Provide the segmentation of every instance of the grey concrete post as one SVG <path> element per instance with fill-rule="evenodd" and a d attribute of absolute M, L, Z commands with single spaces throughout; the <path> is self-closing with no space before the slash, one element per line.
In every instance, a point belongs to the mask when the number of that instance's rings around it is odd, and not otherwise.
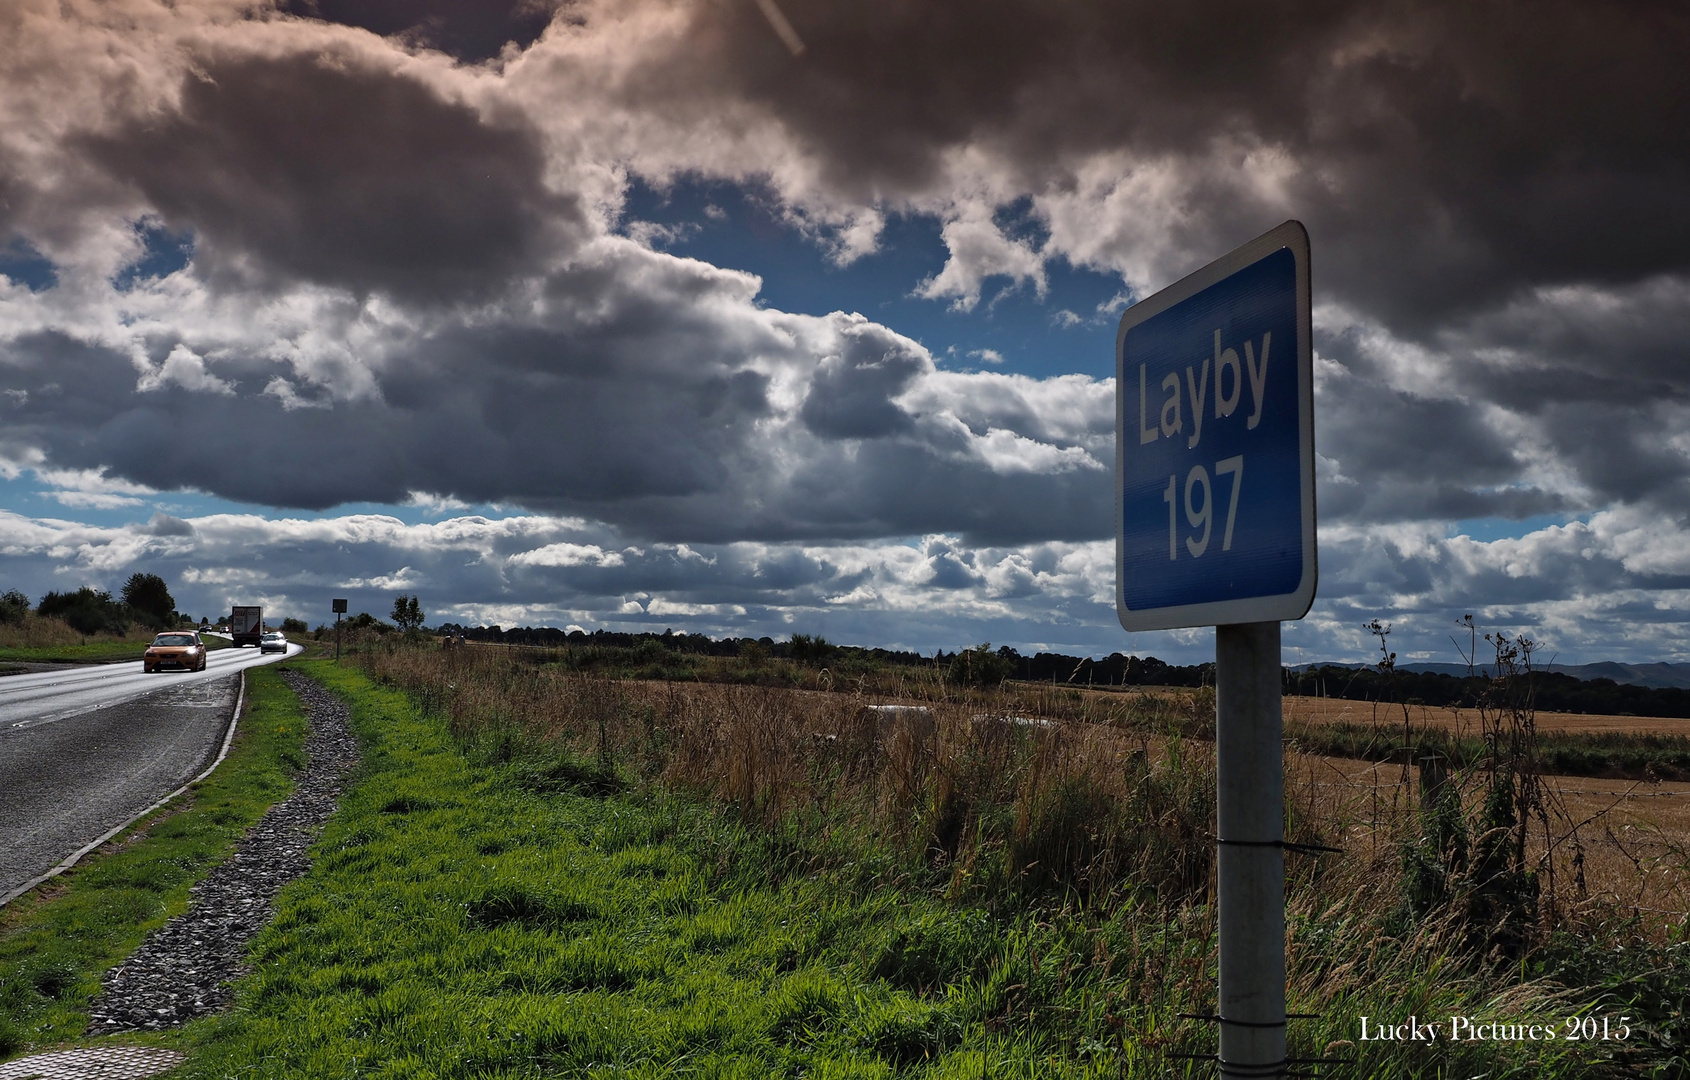
<path fill-rule="evenodd" d="M 1286 1069 L 1284 912 L 1283 799 L 1281 629 L 1278 621 L 1216 626 L 1217 769 L 1217 856 L 1219 948 L 1220 1075 L 1230 1077 L 1268 1077 L 1284 1075 Z"/>

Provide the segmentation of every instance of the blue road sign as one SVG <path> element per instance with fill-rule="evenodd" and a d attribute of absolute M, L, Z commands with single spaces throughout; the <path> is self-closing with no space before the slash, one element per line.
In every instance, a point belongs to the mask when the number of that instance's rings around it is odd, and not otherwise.
<path fill-rule="evenodd" d="M 1311 320 L 1308 238 L 1300 222 L 1289 221 L 1124 312 L 1117 338 L 1117 603 L 1120 622 L 1129 631 L 1299 619 L 1311 605 L 1316 583 Z"/>

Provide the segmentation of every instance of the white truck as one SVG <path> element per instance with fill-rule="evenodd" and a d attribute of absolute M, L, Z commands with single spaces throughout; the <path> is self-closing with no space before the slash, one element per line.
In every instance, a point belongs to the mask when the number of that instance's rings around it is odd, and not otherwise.
<path fill-rule="evenodd" d="M 260 606 L 233 606 L 231 613 L 229 628 L 233 646 L 237 648 L 247 645 L 260 646 L 263 631 L 262 610 Z"/>

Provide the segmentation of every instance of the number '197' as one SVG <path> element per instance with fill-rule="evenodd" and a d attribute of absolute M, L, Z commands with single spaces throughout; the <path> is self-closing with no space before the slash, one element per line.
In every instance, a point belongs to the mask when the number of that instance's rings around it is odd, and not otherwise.
<path fill-rule="evenodd" d="M 1184 544 L 1191 558 L 1200 558 L 1208 549 L 1212 536 L 1214 496 L 1209 473 L 1203 465 L 1191 467 L 1184 480 L 1183 501 L 1184 514 L 1193 534 L 1184 538 Z M 1230 476 L 1227 512 L 1221 539 L 1221 551 L 1230 551 L 1233 543 L 1236 514 L 1243 475 L 1244 461 L 1242 454 L 1217 461 L 1214 468 L 1216 478 Z M 1179 499 L 1178 475 L 1173 473 L 1163 494 L 1163 500 L 1168 507 L 1170 561 L 1177 560 L 1179 543 L 1177 512 Z"/>

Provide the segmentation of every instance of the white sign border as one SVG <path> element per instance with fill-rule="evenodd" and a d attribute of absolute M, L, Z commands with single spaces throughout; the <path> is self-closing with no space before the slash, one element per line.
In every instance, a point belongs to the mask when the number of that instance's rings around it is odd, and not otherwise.
<path fill-rule="evenodd" d="M 1318 581 L 1315 492 L 1312 379 L 1312 325 L 1308 233 L 1299 221 L 1291 219 L 1125 310 L 1119 325 L 1115 347 L 1117 391 L 1115 497 L 1116 549 L 1115 561 L 1117 614 L 1122 628 L 1130 632 L 1301 619 L 1310 610 Z M 1284 247 L 1292 251 L 1296 266 L 1297 362 L 1303 575 L 1297 587 L 1290 593 L 1139 610 L 1129 610 L 1124 598 L 1124 454 L 1127 407 L 1126 380 L 1122 371 L 1122 346 L 1128 330 Z"/>

